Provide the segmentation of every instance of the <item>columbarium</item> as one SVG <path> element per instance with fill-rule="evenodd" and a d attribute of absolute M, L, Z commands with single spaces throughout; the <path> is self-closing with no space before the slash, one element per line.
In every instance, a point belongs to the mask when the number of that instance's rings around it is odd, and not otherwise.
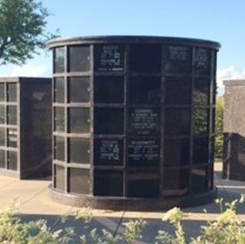
<path fill-rule="evenodd" d="M 17 77 L 1 77 L 0 80 L 0 174 L 2 174 L 16 177 L 21 179 L 26 178 L 51 175 L 52 169 L 52 118 L 52 98 L 51 94 L 52 82 L 51 78 Z"/>
<path fill-rule="evenodd" d="M 53 51 L 53 182 L 51 193 L 53 200 L 76 206 L 83 206 L 87 205 L 97 208 L 150 210 L 167 208 L 178 205 L 185 206 L 204 203 L 212 200 L 216 192 L 213 181 L 214 134 L 216 55 L 220 45 L 215 42 L 203 40 L 183 38 L 136 36 L 98 36 L 51 40 L 48 47 Z"/>

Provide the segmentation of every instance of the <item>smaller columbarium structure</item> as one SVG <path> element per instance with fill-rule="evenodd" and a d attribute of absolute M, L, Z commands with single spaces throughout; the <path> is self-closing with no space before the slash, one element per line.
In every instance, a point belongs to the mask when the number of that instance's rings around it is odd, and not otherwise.
<path fill-rule="evenodd" d="M 0 80 L 0 174 L 2 174 L 16 177 L 21 179 L 36 176 L 43 176 L 51 173 L 51 150 L 52 152 L 51 141 L 52 122 L 51 117 L 52 113 L 51 104 L 51 78 L 15 77 L 2 77 Z"/>
<path fill-rule="evenodd" d="M 237 180 L 245 180 L 245 98 L 245 80 L 227 80 L 223 82 L 225 86 L 224 103 L 224 117 L 223 124 L 224 137 L 223 160 L 223 178 Z"/>

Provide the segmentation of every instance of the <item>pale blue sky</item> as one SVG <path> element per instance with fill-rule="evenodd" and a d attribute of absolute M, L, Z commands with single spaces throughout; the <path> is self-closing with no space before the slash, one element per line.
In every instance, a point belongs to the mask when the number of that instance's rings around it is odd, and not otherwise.
<path fill-rule="evenodd" d="M 59 27 L 61 37 L 70 37 L 92 35 L 147 35 L 166 36 L 187 37 L 211 40 L 220 42 L 222 46 L 218 55 L 218 72 L 219 84 L 222 79 L 239 78 L 245 78 L 245 1 L 243 0 L 42 0 L 43 3 L 53 15 L 49 17 L 47 27 L 49 31 L 53 31 Z M 42 52 L 41 55 L 37 56 L 33 59 L 28 61 L 24 67 L 17 67 L 12 65 L 8 65 L 0 68 L 0 75 L 17 75 L 21 72 L 25 74 L 51 76 L 51 56 Z"/>

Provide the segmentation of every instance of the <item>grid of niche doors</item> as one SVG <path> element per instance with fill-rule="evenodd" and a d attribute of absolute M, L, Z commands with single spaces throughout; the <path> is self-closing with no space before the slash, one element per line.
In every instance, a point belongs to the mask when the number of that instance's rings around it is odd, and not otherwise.
<path fill-rule="evenodd" d="M 90 194 L 90 170 L 91 154 L 90 150 L 91 146 L 91 108 L 90 104 L 91 76 L 90 46 L 70 46 L 68 47 L 62 47 L 54 49 L 54 62 L 53 71 L 54 71 L 53 84 L 53 157 L 54 187 L 59 190 L 67 192 Z"/>
<path fill-rule="evenodd" d="M 188 54 L 190 62 L 178 62 L 165 68 L 164 77 L 164 89 L 165 91 L 164 104 L 165 109 L 164 114 L 164 150 L 163 163 L 164 167 L 163 172 L 163 195 L 167 197 L 201 194 L 209 191 L 213 189 L 213 172 L 215 124 L 215 99 L 216 83 L 215 79 L 216 61 L 216 51 L 208 48 L 194 47 L 184 47 L 188 49 Z M 167 50 L 164 55 L 169 55 Z M 171 47 L 178 50 L 178 47 Z M 175 64 L 177 68 L 174 68 Z"/>
<path fill-rule="evenodd" d="M 0 169 L 16 171 L 18 170 L 18 120 L 17 116 L 18 108 L 18 94 L 19 84 L 15 82 L 1 82 L 0 85 Z"/>
<path fill-rule="evenodd" d="M 54 70 L 53 91 L 54 135 L 53 139 L 54 147 L 54 187 L 61 191 L 87 194 L 93 192 L 94 195 L 109 196 L 154 197 L 164 196 L 171 197 L 202 193 L 212 189 L 214 133 L 215 69 L 216 51 L 208 48 L 154 44 L 132 44 L 128 45 L 119 45 L 128 58 L 123 62 L 124 68 L 123 72 L 96 71 L 90 55 L 92 46 L 86 45 L 60 47 L 54 48 Z M 142 110 L 146 117 L 148 113 L 156 117 L 154 122 L 156 126 L 148 136 L 144 135 L 131 124 L 131 119 L 137 114 L 137 110 Z M 137 157 L 132 150 L 137 143 L 148 143 L 158 156 L 154 159 L 139 165 L 137 161 Z M 119 160 L 97 160 L 98 147 L 106 149 L 109 144 L 119 151 Z M 106 84 L 114 83 L 114 95 L 109 93 L 111 87 L 102 86 Z M 94 44 L 94 49 L 99 48 L 104 44 Z M 95 107 L 91 109 L 90 102 L 93 98 Z M 94 111 L 94 120 L 92 126 L 90 119 Z M 94 129 L 93 142 L 90 132 Z M 94 90 L 95 98 L 89 91 Z M 158 92 L 164 90 L 164 96 Z M 119 121 L 113 125 L 112 120 Z M 91 158 L 94 163 L 90 166 Z M 126 82 L 129 86 L 125 90 Z M 89 152 L 92 147 L 94 152 Z"/>

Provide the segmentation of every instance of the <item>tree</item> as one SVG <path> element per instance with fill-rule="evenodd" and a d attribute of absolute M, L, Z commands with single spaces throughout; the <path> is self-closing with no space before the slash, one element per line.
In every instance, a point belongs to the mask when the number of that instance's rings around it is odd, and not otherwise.
<path fill-rule="evenodd" d="M 45 46 L 46 41 L 54 36 L 54 35 L 45 31 L 45 29 L 47 22 L 46 20 L 49 14 L 46 8 L 44 8 L 41 2 L 35 2 L 35 0 L 0 0 L 0 65 L 8 63 L 19 64 L 24 64 L 27 59 L 32 58 L 34 54 L 38 53 L 38 49 L 46 47 Z"/>
<path fill-rule="evenodd" d="M 216 102 L 216 107 L 215 124 L 216 135 L 215 140 L 215 157 L 218 158 L 222 158 L 223 152 L 223 122 L 224 104 L 224 100 L 223 96 L 218 96 Z"/>

